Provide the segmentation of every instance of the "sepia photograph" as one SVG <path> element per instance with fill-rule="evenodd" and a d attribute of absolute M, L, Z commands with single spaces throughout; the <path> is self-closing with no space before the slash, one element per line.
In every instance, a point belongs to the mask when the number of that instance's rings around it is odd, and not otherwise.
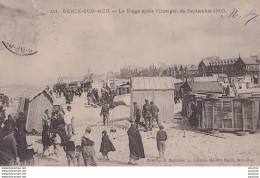
<path fill-rule="evenodd" d="M 150 0 L 136 1 L 118 0 L 114 1 L 98 0 L 23 0 L 0 0 L 0 166 L 35 166 L 112 167 L 110 166 L 134 167 L 219 166 L 260 166 L 260 2 L 256 0 L 249 1 L 213 0 L 184 1 L 180 0 Z"/>

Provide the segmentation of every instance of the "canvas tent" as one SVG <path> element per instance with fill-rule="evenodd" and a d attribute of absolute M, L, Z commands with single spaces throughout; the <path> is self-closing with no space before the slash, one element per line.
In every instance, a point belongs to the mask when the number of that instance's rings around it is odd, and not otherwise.
<path fill-rule="evenodd" d="M 150 101 L 154 101 L 154 102 L 158 107 L 160 111 L 159 113 L 159 117 L 161 121 L 164 121 L 168 119 L 172 119 L 174 115 L 174 88 L 175 90 L 174 81 L 175 79 L 171 77 L 132 77 L 130 83 L 131 99 L 130 116 L 132 120 L 133 118 L 133 102 L 137 102 L 141 108 L 144 104 L 146 98 Z"/>
<path fill-rule="evenodd" d="M 44 112 L 47 108 L 51 114 L 53 107 L 53 98 L 51 94 L 47 91 L 45 90 L 32 89 L 28 89 L 18 96 L 19 100 L 18 106 L 17 109 L 17 113 L 22 112 L 24 112 L 26 119 L 26 127 L 27 131 L 31 131 L 34 129 L 39 132 L 43 131 L 42 130 L 42 117 L 44 113 Z"/>

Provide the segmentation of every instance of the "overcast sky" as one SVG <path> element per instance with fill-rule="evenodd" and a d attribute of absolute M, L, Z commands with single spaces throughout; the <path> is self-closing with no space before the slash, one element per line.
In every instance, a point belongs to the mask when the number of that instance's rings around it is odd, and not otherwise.
<path fill-rule="evenodd" d="M 231 58 L 241 56 L 260 53 L 260 16 L 245 26 L 247 20 L 244 16 L 252 10 L 256 10 L 256 14 L 260 13 L 260 1 L 238 1 L 234 2 L 225 0 L 213 1 L 207 0 L 191 1 L 175 0 L 145 0 L 141 2 L 136 0 L 115 0 L 111 3 L 106 0 L 97 0 L 93 1 L 83 0 L 44 0 L 24 0 L 22 4 L 17 0 L 1 1 L 1 24 L 0 39 L 37 50 L 37 54 L 29 56 L 17 56 L 0 45 L 0 84 L 33 83 L 41 83 L 57 77 L 59 75 L 83 76 L 89 67 L 92 72 L 99 74 L 109 71 L 118 71 L 124 64 L 145 66 L 151 64 L 165 63 L 170 64 L 198 64 L 202 57 L 219 56 L 223 58 Z M 111 10 L 126 9 L 186 9 L 200 10 L 209 9 L 225 9 L 225 15 L 235 7 L 242 18 L 220 18 L 221 14 L 148 14 L 120 14 L 116 13 L 104 14 L 62 14 L 62 10 L 68 8 L 79 8 L 83 9 L 96 8 L 107 8 Z M 61 13 L 54 15 L 50 14 L 50 9 L 56 9 Z"/>

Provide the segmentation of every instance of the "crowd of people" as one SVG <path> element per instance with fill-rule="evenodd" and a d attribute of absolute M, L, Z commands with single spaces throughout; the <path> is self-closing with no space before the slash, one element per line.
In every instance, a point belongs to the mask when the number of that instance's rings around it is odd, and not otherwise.
<path fill-rule="evenodd" d="M 55 155 L 57 163 L 61 155 L 62 147 L 66 155 L 68 166 L 97 166 L 98 164 L 94 149 L 95 141 L 92 135 L 91 127 L 87 127 L 84 134 L 81 138 L 81 143 L 75 146 L 75 140 L 71 139 L 77 134 L 75 126 L 77 119 L 70 105 L 59 111 L 49 111 L 48 109 L 44 110 L 42 117 L 42 130 L 41 135 L 42 151 L 35 150 L 31 147 L 34 143 L 27 139 L 28 135 L 34 133 L 26 131 L 26 120 L 24 112 L 19 113 L 19 117 L 14 120 L 10 114 L 6 120 L 3 114 L 0 125 L 0 158 L 4 165 L 34 165 L 34 159 L 36 153 L 38 158 L 40 154 L 42 158 L 49 157 Z M 159 119 L 159 109 L 153 101 L 149 102 L 147 98 L 141 110 L 138 104 L 134 101 L 134 118 L 135 118 L 127 132 L 130 154 L 128 164 L 135 165 L 137 160 L 141 158 L 145 158 L 145 152 L 139 127 L 140 126 L 144 127 L 146 132 L 150 131 L 154 128 L 153 121 L 157 122 L 158 130 L 156 140 L 160 158 L 164 160 L 164 153 L 166 146 L 167 135 Z M 107 131 L 103 130 L 102 132 L 100 150 L 104 160 L 109 160 L 109 156 L 108 153 L 116 150 L 108 135 Z M 108 102 L 104 102 L 101 108 L 100 116 L 103 116 L 103 122 L 104 126 L 108 126 L 110 106 Z M 145 121 L 145 124 L 139 120 L 143 117 Z M 69 99 L 65 93 L 66 103 Z M 52 154 L 50 150 L 53 150 Z"/>

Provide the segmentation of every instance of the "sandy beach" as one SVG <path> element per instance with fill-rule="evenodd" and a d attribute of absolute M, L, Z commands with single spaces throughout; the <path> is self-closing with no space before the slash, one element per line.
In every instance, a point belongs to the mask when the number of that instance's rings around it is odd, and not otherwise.
<path fill-rule="evenodd" d="M 183 119 L 176 117 L 176 118 L 162 121 L 169 138 L 166 143 L 165 161 L 161 161 L 158 157 L 158 153 L 156 145 L 156 133 L 159 128 L 155 128 L 150 132 L 143 132 L 143 128 L 140 132 L 142 136 L 146 158 L 139 160 L 137 166 L 248 166 L 259 165 L 260 161 L 260 153 L 259 149 L 260 143 L 260 134 L 257 133 L 244 136 L 238 136 L 232 133 L 215 133 L 213 136 L 198 132 L 189 126 L 188 122 Z M 129 119 L 130 117 L 130 94 L 116 96 L 115 101 L 124 101 L 128 106 L 119 106 L 110 111 L 110 117 L 109 126 L 103 126 L 102 119 L 100 115 L 100 107 L 94 108 L 86 105 L 87 100 L 85 92 L 81 97 L 74 97 L 74 101 L 71 105 L 72 109 L 76 116 L 75 125 L 77 134 L 71 138 L 75 141 L 75 145 L 80 145 L 80 140 L 86 127 L 91 127 L 95 145 L 96 156 L 98 159 L 98 166 L 128 166 L 129 156 L 128 137 L 126 133 L 130 125 Z M 41 136 L 27 136 L 36 141 L 34 148 L 39 151 L 35 158 L 35 166 L 67 166 L 66 157 L 62 147 L 59 150 L 59 159 L 52 155 L 46 158 L 42 158 L 42 153 Z M 106 129 L 109 136 L 117 151 L 109 153 L 109 161 L 102 161 L 102 155 L 99 151 L 101 140 L 101 132 Z M 60 103 L 64 108 L 67 106 L 64 98 L 55 98 L 55 103 Z M 181 109 L 181 103 L 176 103 L 174 110 L 177 116 Z M 6 107 L 7 115 L 12 109 L 12 107 Z M 111 128 L 117 129 L 115 133 L 110 133 Z M 53 145 L 50 149 L 50 153 L 53 153 Z"/>

